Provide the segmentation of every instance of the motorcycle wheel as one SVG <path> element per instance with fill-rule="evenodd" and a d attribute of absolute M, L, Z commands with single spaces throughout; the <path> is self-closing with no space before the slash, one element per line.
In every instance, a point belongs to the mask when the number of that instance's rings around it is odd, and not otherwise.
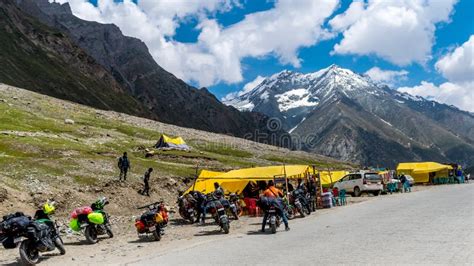
<path fill-rule="evenodd" d="M 292 212 L 288 212 L 287 217 L 289 220 L 295 219 L 293 218 L 295 217 L 293 212 L 291 211 Z"/>
<path fill-rule="evenodd" d="M 84 234 L 86 238 L 86 241 L 90 244 L 94 244 L 98 242 L 97 235 L 97 230 L 94 225 L 90 225 L 86 227 Z"/>
<path fill-rule="evenodd" d="M 228 234 L 230 230 L 230 226 L 229 223 L 224 223 L 222 226 L 223 229 L 225 234 Z"/>
<path fill-rule="evenodd" d="M 277 229 L 276 223 L 271 223 L 270 226 L 272 235 L 273 234 L 277 233 L 276 232 L 276 227 Z"/>
<path fill-rule="evenodd" d="M 113 232 L 112 231 L 111 227 L 108 223 L 107 225 L 105 225 L 106 232 L 109 237 L 109 238 L 113 238 L 114 236 Z"/>
<path fill-rule="evenodd" d="M 297 207 L 297 209 L 303 219 L 305 216 L 302 206 L 298 206 L 300 207 Z"/>
<path fill-rule="evenodd" d="M 158 228 L 154 230 L 153 233 L 152 232 L 155 241 L 160 241 L 161 239 L 161 237 L 160 228 Z"/>
<path fill-rule="evenodd" d="M 58 250 L 59 250 L 61 255 L 65 255 L 66 253 L 66 252 L 62 239 L 59 237 L 58 237 L 54 240 L 54 244 Z"/>
<path fill-rule="evenodd" d="M 21 261 L 22 259 L 23 264 L 30 265 L 34 265 L 38 263 L 39 259 L 39 251 L 35 248 L 31 246 L 33 246 L 31 242 L 31 240 L 25 240 L 23 241 L 22 241 L 19 249 L 20 255 Z"/>
<path fill-rule="evenodd" d="M 308 206 L 306 206 L 305 210 L 306 208 L 306 214 L 309 215 L 311 214 L 311 208 Z"/>

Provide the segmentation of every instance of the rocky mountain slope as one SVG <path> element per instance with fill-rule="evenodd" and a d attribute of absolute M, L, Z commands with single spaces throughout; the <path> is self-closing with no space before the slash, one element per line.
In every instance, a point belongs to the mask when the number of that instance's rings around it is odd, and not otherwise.
<path fill-rule="evenodd" d="M 58 31 L 42 25 L 35 20 L 27 16 L 9 1 L 0 0 L 0 81 L 9 84 L 20 86 L 46 94 L 70 100 L 104 109 L 112 109 L 122 112 L 140 115 L 152 115 L 147 110 L 143 109 L 137 100 L 130 96 L 106 69 L 98 63 L 64 34 Z"/>
<path fill-rule="evenodd" d="M 459 162 L 469 166 L 474 164 L 474 115 L 453 107 L 395 91 L 386 86 L 374 83 L 369 78 L 333 65 L 314 73 L 305 74 L 288 71 L 283 71 L 266 79 L 251 91 L 225 102 L 241 110 L 257 111 L 279 119 L 283 128 L 291 133 L 294 139 L 298 140 L 304 149 L 340 159 L 371 165 L 392 166 L 401 161 L 434 160 L 444 162 Z"/>
<path fill-rule="evenodd" d="M 182 190 L 191 184 L 196 169 L 226 170 L 263 165 L 294 164 L 313 164 L 322 169 L 349 169 L 355 166 L 332 159 L 304 152 L 289 150 L 229 136 L 176 126 L 114 112 L 95 109 L 6 85 L 0 83 L 0 208 L 3 214 L 20 209 L 31 212 L 33 207 L 47 199 L 55 199 L 59 204 L 61 213 L 65 214 L 75 207 L 88 204 L 102 194 L 111 199 L 111 211 L 116 215 L 125 215 L 136 214 L 136 207 L 151 201 L 135 192 L 142 187 L 141 177 L 149 166 L 155 168 L 151 181 L 153 200 L 163 199 L 174 207 L 178 190 Z M 163 132 L 171 136 L 181 135 L 192 148 L 191 152 L 177 151 L 158 152 L 154 157 L 145 158 L 145 149 L 153 146 Z M 132 166 L 127 183 L 117 183 L 117 159 L 123 151 L 128 151 Z M 65 123 L 65 119 L 72 119 L 74 124 Z"/>
<path fill-rule="evenodd" d="M 268 118 L 262 114 L 247 112 L 241 112 L 234 108 L 224 105 L 204 88 L 198 89 L 190 86 L 162 68 L 156 63 L 143 42 L 135 38 L 124 36 L 118 27 L 112 24 L 103 24 L 82 20 L 73 15 L 68 4 L 51 3 L 47 0 L 14 0 L 18 7 L 26 13 L 36 18 L 45 24 L 61 32 L 68 36 L 99 64 L 103 66 L 128 93 L 142 104 L 148 113 L 147 117 L 155 118 L 163 122 L 214 132 L 223 133 L 269 143 L 279 145 L 281 136 L 287 134 L 283 131 L 270 131 L 266 126 Z M 274 136 L 264 139 L 261 135 Z"/>

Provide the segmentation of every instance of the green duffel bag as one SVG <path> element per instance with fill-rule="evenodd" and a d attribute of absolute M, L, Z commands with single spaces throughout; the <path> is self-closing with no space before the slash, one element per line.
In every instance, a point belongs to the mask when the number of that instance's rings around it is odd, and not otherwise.
<path fill-rule="evenodd" d="M 74 231 L 80 231 L 80 226 L 77 219 L 71 219 L 70 224 L 69 222 L 69 227 Z"/>
<path fill-rule="evenodd" d="M 91 223 L 98 224 L 103 224 L 104 222 L 104 215 L 102 213 L 94 212 L 87 215 L 88 219 Z"/>

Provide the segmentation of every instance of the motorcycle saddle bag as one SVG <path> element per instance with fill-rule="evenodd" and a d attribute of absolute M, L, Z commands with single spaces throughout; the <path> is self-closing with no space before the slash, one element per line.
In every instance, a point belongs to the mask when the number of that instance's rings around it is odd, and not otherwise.
<path fill-rule="evenodd" d="M 12 217 L 5 222 L 5 228 L 9 228 L 19 230 L 24 230 L 29 226 L 31 222 L 30 217 L 24 216 L 14 216 L 16 217 Z"/>
<path fill-rule="evenodd" d="M 155 219 L 156 212 L 152 211 L 148 211 L 142 214 L 140 219 L 144 222 L 146 223 L 147 222 L 154 221 Z"/>
<path fill-rule="evenodd" d="M 4 248 L 7 249 L 13 249 L 17 247 L 19 243 L 15 243 L 14 241 L 14 237 L 11 236 L 7 238 L 2 242 Z"/>

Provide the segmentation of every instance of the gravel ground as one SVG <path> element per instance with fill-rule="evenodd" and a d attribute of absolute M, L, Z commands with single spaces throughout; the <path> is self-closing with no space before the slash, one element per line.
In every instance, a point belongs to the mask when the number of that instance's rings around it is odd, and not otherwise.
<path fill-rule="evenodd" d="M 474 265 L 474 210 L 473 206 L 474 194 L 474 184 L 460 185 L 441 186 L 415 193 L 396 194 L 346 207 L 338 208 L 324 215 L 315 215 L 291 224 L 291 232 L 280 231 L 273 235 L 256 233 L 257 225 L 245 234 L 229 238 L 216 238 L 212 241 L 203 242 L 181 247 L 172 251 L 136 261 L 135 265 L 170 264 L 212 264 L 216 265 L 229 264 L 289 264 L 293 265 L 320 264 L 445 264 L 454 265 L 465 264 Z"/>

